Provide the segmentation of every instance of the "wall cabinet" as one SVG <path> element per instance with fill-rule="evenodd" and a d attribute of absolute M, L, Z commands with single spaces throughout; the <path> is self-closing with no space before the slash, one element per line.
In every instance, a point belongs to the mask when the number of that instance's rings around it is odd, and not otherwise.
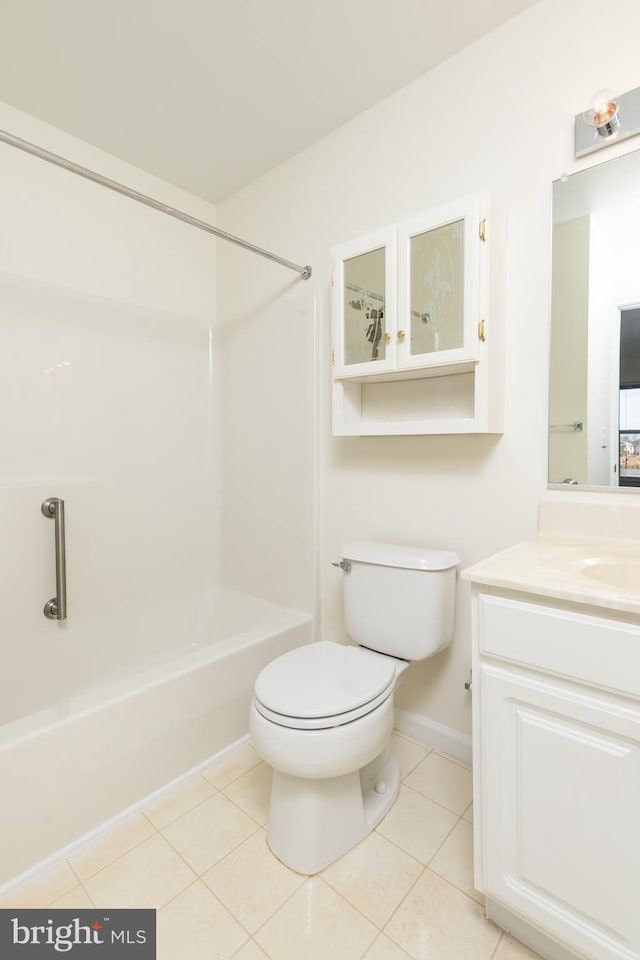
<path fill-rule="evenodd" d="M 502 413 L 502 217 L 487 192 L 450 203 L 332 249 L 333 318 L 334 435 L 429 433 L 500 432 Z"/>
<path fill-rule="evenodd" d="M 476 886 L 486 894 L 489 917 L 493 901 L 573 953 L 594 960 L 637 960 L 640 956 L 640 815 L 640 625 L 577 613 L 570 609 L 485 593 L 474 589 L 474 801 Z"/>

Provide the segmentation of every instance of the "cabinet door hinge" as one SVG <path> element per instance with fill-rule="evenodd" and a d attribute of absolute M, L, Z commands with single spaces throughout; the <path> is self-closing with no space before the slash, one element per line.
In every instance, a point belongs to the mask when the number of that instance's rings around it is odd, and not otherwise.
<path fill-rule="evenodd" d="M 481 320 L 478 325 L 478 337 L 481 342 L 486 342 L 485 320 Z"/>
<path fill-rule="evenodd" d="M 481 242 L 486 242 L 487 236 L 487 221 L 485 217 L 480 221 L 479 228 L 479 238 Z"/>

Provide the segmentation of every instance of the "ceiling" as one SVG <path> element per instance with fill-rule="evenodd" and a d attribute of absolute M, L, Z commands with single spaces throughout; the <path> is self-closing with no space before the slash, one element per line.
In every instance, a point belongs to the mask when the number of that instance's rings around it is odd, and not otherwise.
<path fill-rule="evenodd" d="M 0 0 L 0 99 L 38 118 L 215 203 L 308 146 L 534 3 L 530 0 L 127 0 Z"/>

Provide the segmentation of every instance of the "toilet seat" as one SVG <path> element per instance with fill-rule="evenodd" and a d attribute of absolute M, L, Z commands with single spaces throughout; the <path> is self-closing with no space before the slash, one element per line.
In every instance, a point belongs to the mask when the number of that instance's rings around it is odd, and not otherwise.
<path fill-rule="evenodd" d="M 375 709 L 393 693 L 395 683 L 391 682 L 382 694 L 356 709 L 332 716 L 309 718 L 291 717 L 268 709 L 255 698 L 253 702 L 258 713 L 270 721 L 279 725 L 300 730 L 311 730 L 326 729 L 347 724 L 364 716 Z"/>
<path fill-rule="evenodd" d="M 353 646 L 346 646 L 328 641 L 320 641 L 294 650 L 276 659 L 263 670 L 256 680 L 254 695 L 254 707 L 265 718 L 278 725 L 302 730 L 325 729 L 349 723 L 371 712 L 391 695 L 395 687 L 397 670 L 395 659 Z"/>

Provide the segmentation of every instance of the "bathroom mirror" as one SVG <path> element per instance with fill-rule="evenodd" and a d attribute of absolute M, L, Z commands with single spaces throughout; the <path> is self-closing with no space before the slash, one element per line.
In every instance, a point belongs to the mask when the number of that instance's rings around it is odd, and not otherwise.
<path fill-rule="evenodd" d="M 556 181 L 553 190 L 552 287 L 549 422 L 549 483 L 640 489 L 640 229 L 640 152 L 634 152 Z"/>

